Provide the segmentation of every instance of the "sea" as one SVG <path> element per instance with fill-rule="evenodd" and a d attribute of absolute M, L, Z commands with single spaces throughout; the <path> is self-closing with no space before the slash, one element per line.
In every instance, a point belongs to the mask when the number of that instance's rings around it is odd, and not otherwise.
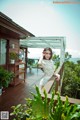
<path fill-rule="evenodd" d="M 76 64 L 79 59 L 80 61 L 80 58 L 70 58 L 69 61 L 71 61 L 75 63 Z M 30 59 L 34 59 L 35 61 L 35 63 L 37 63 L 39 59 L 40 58 L 28 58 Z"/>
<path fill-rule="evenodd" d="M 80 60 L 80 58 L 70 58 L 69 61 L 73 61 L 71 62 L 77 63 L 78 60 Z"/>

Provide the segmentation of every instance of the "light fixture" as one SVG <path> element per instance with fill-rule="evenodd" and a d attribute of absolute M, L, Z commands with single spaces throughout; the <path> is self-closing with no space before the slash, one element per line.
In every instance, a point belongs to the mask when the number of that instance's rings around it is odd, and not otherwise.
<path fill-rule="evenodd" d="M 13 48 L 15 48 L 15 44 L 11 44 L 11 48 L 15 49 Z"/>

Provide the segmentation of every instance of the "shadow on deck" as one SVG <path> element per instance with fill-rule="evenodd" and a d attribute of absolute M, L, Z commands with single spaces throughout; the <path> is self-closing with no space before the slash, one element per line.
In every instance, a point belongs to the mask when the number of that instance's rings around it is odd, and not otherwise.
<path fill-rule="evenodd" d="M 39 68 L 37 72 L 37 69 L 32 69 L 31 74 L 29 70 L 27 70 L 27 77 L 25 83 L 24 82 L 18 85 L 13 87 L 11 86 L 10 86 L 6 89 L 4 90 L 2 95 L 0 97 L 0 112 L 3 111 L 9 111 L 10 114 L 11 110 L 11 106 L 16 105 L 20 103 L 22 104 L 25 103 L 25 99 L 24 98 L 32 97 L 30 93 L 30 92 L 34 92 L 35 94 L 35 89 L 34 88 L 36 84 L 38 87 L 39 83 L 39 82 L 42 76 L 43 76 L 43 73 Z"/>

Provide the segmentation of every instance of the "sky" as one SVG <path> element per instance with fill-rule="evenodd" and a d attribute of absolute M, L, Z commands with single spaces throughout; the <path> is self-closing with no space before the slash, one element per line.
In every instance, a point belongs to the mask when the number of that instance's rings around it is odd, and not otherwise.
<path fill-rule="evenodd" d="M 15 22 L 30 32 L 36 36 L 40 37 L 41 36 L 65 36 L 66 38 L 66 51 L 68 51 L 72 56 L 73 57 L 80 57 L 80 4 L 71 4 L 73 3 L 67 4 L 57 4 L 52 2 L 57 1 L 58 1 L 62 2 L 66 0 L 1 0 L 0 1 L 0 11 L 7 15 L 9 17 Z M 40 49 L 36 50 L 37 49 L 31 50 L 33 49 L 29 49 L 31 57 L 33 54 L 33 50 L 35 56 L 39 55 L 40 51 Z M 71 0 L 74 1 L 76 1 L 75 0 Z M 70 0 L 67 0 L 68 1 Z M 78 1 L 80 0 L 77 0 Z"/>

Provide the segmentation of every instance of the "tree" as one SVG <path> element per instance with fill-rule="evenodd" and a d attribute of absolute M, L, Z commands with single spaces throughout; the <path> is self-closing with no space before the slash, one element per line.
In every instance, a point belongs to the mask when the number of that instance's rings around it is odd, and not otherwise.
<path fill-rule="evenodd" d="M 65 54 L 65 61 L 68 61 L 71 57 L 71 56 L 67 51 Z"/>
<path fill-rule="evenodd" d="M 77 62 L 80 66 L 80 60 L 79 60 Z"/>
<path fill-rule="evenodd" d="M 79 65 L 69 61 L 66 61 L 64 65 L 64 75 L 62 89 L 62 95 L 68 95 L 70 97 L 75 98 L 79 98 L 80 100 L 80 66 Z"/>
<path fill-rule="evenodd" d="M 60 59 L 59 55 L 54 54 L 52 57 L 52 61 L 53 60 L 57 70 L 58 66 L 59 68 L 60 63 Z"/>

